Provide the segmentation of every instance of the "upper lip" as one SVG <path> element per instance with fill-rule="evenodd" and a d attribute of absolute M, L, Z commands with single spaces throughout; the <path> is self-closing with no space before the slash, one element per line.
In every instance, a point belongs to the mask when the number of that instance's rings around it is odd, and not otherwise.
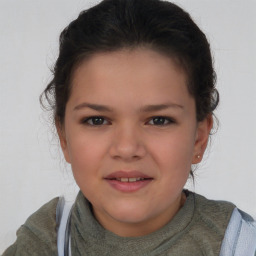
<path fill-rule="evenodd" d="M 110 174 L 103 178 L 108 179 L 126 178 L 151 178 L 151 179 L 153 178 L 139 171 L 134 170 L 130 171 L 126 171 L 120 170 L 121 171 L 117 171 Z"/>

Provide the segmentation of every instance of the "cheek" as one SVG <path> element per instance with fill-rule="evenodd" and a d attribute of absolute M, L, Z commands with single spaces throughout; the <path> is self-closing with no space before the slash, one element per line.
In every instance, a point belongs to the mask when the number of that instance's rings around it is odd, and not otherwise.
<path fill-rule="evenodd" d="M 68 142 L 69 152 L 71 163 L 72 169 L 75 176 L 88 176 L 93 174 L 97 175 L 98 172 L 95 170 L 98 170 L 100 166 L 102 158 L 103 158 L 106 150 L 106 146 L 99 137 L 85 135 L 82 131 L 81 133 L 78 132 L 73 134 L 71 138 Z"/>
<path fill-rule="evenodd" d="M 194 135 L 189 133 L 185 133 L 179 130 L 178 132 L 167 134 L 163 136 L 157 136 L 157 139 L 151 139 L 151 144 L 150 146 L 152 154 L 166 165 L 170 164 L 179 166 L 180 165 L 187 166 L 190 168 L 192 161 L 194 149 L 195 140 Z"/>

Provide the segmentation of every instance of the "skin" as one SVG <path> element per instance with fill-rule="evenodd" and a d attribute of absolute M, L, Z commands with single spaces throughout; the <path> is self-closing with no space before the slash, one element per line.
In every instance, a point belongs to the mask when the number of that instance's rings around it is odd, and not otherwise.
<path fill-rule="evenodd" d="M 71 95 L 67 103 L 64 124 L 58 124 L 57 128 L 61 145 L 66 161 L 71 164 L 74 176 L 78 185 L 85 196 L 92 204 L 95 217 L 104 228 L 120 236 L 131 237 L 146 235 L 159 229 L 169 222 L 182 206 L 185 200 L 182 190 L 188 178 L 191 165 L 199 163 L 206 147 L 209 133 L 212 127 L 212 119 L 210 115 L 200 123 L 196 121 L 195 101 L 188 92 L 186 84 L 186 76 L 181 68 L 169 58 L 149 49 L 122 50 L 110 53 L 99 53 L 79 65 L 73 75 Z M 137 191 L 128 193 L 120 191 L 112 187 L 104 178 L 108 175 L 119 170 L 128 171 L 135 170 L 152 177 L 152 182 Z M 102 109 L 94 109 L 86 104 L 105 105 L 110 111 Z M 149 109 L 148 105 L 169 105 L 165 108 Z M 92 116 L 102 116 L 97 126 L 94 119 L 87 119 Z M 153 117 L 168 117 L 160 120 Z"/>

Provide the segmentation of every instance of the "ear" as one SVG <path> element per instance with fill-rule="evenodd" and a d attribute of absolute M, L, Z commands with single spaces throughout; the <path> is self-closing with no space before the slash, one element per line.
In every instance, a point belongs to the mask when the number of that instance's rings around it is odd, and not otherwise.
<path fill-rule="evenodd" d="M 55 124 L 56 128 L 60 143 L 62 150 L 64 156 L 66 161 L 69 163 L 70 163 L 70 159 L 69 154 L 67 141 L 65 132 L 64 125 L 62 125 L 59 121 L 55 121 Z"/>
<path fill-rule="evenodd" d="M 197 127 L 195 144 L 194 147 L 194 154 L 192 164 L 197 164 L 200 162 L 201 162 L 203 155 L 207 146 L 209 135 L 213 125 L 213 121 L 212 114 L 209 114 L 204 120 L 199 122 Z"/>

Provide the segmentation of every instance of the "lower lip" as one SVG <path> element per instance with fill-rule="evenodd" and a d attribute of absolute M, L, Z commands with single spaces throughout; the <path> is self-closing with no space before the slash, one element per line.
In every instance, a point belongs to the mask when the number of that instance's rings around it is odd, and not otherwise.
<path fill-rule="evenodd" d="M 147 179 L 134 182 L 122 182 L 117 180 L 105 179 L 113 188 L 119 191 L 128 193 L 135 192 L 143 188 L 149 184 L 154 179 Z"/>

